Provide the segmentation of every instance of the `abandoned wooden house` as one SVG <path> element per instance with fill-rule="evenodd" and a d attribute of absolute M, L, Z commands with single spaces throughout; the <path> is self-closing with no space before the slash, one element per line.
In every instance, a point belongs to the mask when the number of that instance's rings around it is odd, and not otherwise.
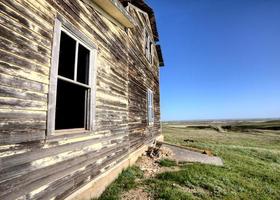
<path fill-rule="evenodd" d="M 123 169 L 132 164 L 143 151 L 157 139 L 161 138 L 160 122 L 159 69 L 163 62 L 157 29 L 153 10 L 142 0 L 5 0 L 0 2 L 0 130 L 0 199 L 88 199 L 99 196 Z"/>

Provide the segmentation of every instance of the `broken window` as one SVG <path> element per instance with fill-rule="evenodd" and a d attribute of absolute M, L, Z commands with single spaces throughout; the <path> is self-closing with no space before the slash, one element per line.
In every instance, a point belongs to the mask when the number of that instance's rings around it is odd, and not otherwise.
<path fill-rule="evenodd" d="M 55 121 L 55 130 L 68 129 L 75 129 L 79 128 L 88 129 L 89 127 L 88 123 L 89 121 L 89 112 L 90 98 L 91 88 L 89 79 L 90 77 L 90 57 L 91 53 L 90 49 L 81 41 L 76 37 L 69 32 L 63 29 L 61 32 L 60 40 L 57 83 L 56 98 Z"/>
<path fill-rule="evenodd" d="M 145 55 L 147 59 L 151 64 L 152 62 L 152 52 L 153 44 L 151 39 L 147 30 L 145 30 Z"/>
<path fill-rule="evenodd" d="M 147 111 L 148 124 L 151 125 L 154 123 L 154 114 L 153 99 L 153 92 L 149 89 L 148 88 L 147 95 L 147 109 L 148 113 Z"/>

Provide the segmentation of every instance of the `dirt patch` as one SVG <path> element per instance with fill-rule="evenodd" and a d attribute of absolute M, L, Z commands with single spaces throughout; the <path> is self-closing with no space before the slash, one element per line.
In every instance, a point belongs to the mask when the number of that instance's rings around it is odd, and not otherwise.
<path fill-rule="evenodd" d="M 164 158 L 169 158 L 173 156 L 174 155 L 173 151 L 169 148 L 167 147 L 163 147 L 161 143 L 156 147 L 149 147 L 146 153 L 146 157 L 147 156 L 154 159 L 154 160 L 158 160 Z"/>
<path fill-rule="evenodd" d="M 122 193 L 121 199 L 124 200 L 151 200 L 153 199 L 151 195 L 142 188 L 136 188 L 131 190 L 127 192 L 126 191 L 123 195 Z"/>
<path fill-rule="evenodd" d="M 169 148 L 165 147 L 161 147 L 159 148 L 149 149 L 146 154 L 142 156 L 137 160 L 136 165 L 137 166 L 144 172 L 144 176 L 145 178 L 154 177 L 158 174 L 161 173 L 168 171 L 178 171 L 180 168 L 176 166 L 172 167 L 164 167 L 160 166 L 159 161 L 162 159 L 171 159 L 173 155 L 173 153 Z"/>
<path fill-rule="evenodd" d="M 160 168 L 159 163 L 155 162 L 155 160 L 151 158 L 146 156 L 143 156 L 141 157 L 137 160 L 136 165 L 137 166 L 144 172 L 144 177 L 146 178 L 150 177 L 154 177 L 158 172 L 159 174 Z"/>
<path fill-rule="evenodd" d="M 149 148 L 149 149 L 144 155 L 139 158 L 135 164 L 137 166 L 143 171 L 144 179 L 154 177 L 158 174 L 161 173 L 168 171 L 178 171 L 180 168 L 176 166 L 172 167 L 164 167 L 160 166 L 159 161 L 162 159 L 170 159 L 173 155 L 173 153 L 169 148 L 165 147 L 157 147 L 153 148 Z M 154 198 L 141 186 L 134 189 L 132 189 L 122 194 L 121 199 L 124 200 L 151 200 Z M 139 179 L 135 181 L 139 183 L 140 186 L 141 183 L 141 179 Z"/>
<path fill-rule="evenodd" d="M 170 158 L 175 154 L 173 152 L 170 148 L 166 147 L 162 147 L 161 145 L 160 150 L 161 157 L 159 158 Z"/>

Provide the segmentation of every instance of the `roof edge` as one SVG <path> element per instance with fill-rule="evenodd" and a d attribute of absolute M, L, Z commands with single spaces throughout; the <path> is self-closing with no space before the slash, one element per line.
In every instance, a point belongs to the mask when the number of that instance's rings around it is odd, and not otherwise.
<path fill-rule="evenodd" d="M 159 62 L 159 66 L 162 67 L 165 65 L 164 62 L 162 52 L 161 47 L 158 43 L 156 46 L 156 50 L 158 55 Z"/>
<path fill-rule="evenodd" d="M 97 5 L 109 15 L 117 21 L 122 25 L 127 28 L 133 28 L 134 26 L 133 20 L 132 18 L 121 3 L 120 4 L 119 0 L 90 0 Z"/>

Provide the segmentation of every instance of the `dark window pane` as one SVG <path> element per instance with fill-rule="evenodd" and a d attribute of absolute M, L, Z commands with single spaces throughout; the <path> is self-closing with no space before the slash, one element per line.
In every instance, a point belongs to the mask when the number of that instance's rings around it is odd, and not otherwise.
<path fill-rule="evenodd" d="M 73 80 L 74 78 L 75 56 L 76 42 L 76 41 L 66 34 L 67 33 L 61 32 L 60 47 L 59 59 L 59 63 L 58 74 L 62 76 Z"/>
<path fill-rule="evenodd" d="M 80 44 L 79 43 L 78 58 L 77 81 L 86 84 L 88 84 L 89 70 L 89 65 L 90 51 L 86 48 Z"/>
<path fill-rule="evenodd" d="M 55 129 L 57 130 L 62 129 L 85 128 L 85 118 L 86 102 L 85 104 L 86 99 L 86 95 L 87 89 L 83 87 L 67 82 L 58 79 L 57 90 L 56 114 L 55 125 Z"/>

